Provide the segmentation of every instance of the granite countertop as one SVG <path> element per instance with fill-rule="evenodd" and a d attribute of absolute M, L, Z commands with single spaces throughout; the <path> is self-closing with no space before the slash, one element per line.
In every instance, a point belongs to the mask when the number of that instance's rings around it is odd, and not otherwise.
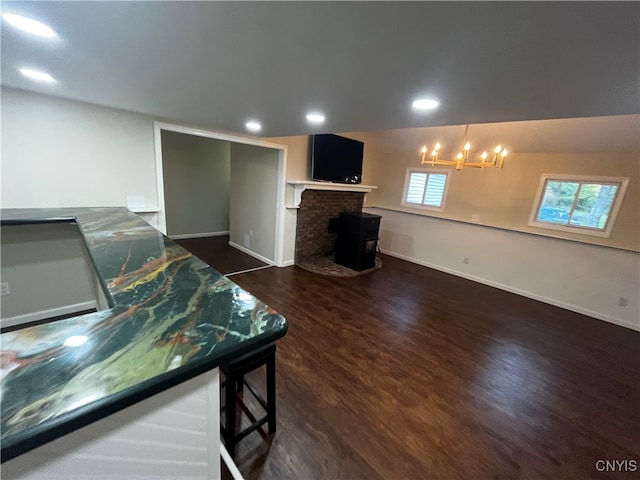
<path fill-rule="evenodd" d="M 110 299 L 110 309 L 66 319 L 0 334 L 1 377 L 0 382 L 2 462 L 7 460 L 211 369 L 233 357 L 274 341 L 286 334 L 287 322 L 282 316 L 172 241 L 125 208 L 67 208 L 63 209 L 5 209 L 0 212 L 3 225 L 48 222 L 76 222 L 83 236 L 98 277 Z M 73 336 L 87 336 L 87 342 L 78 346 L 64 346 L 65 340 Z"/>

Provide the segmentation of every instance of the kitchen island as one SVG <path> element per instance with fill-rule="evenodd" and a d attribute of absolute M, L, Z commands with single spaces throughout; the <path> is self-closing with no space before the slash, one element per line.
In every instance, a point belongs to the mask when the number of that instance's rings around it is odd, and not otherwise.
<path fill-rule="evenodd" d="M 145 475 L 172 478 L 198 476 L 191 472 L 199 468 L 204 479 L 219 476 L 218 456 L 219 402 L 217 367 L 228 360 L 284 337 L 288 325 L 283 317 L 124 208 L 2 209 L 2 226 L 47 223 L 77 223 L 108 305 L 106 309 L 61 320 L 11 329 L 0 334 L 2 375 L 0 385 L 3 476 L 6 470 L 18 477 L 82 477 L 102 462 L 115 469 L 93 477 L 132 478 Z M 56 465 L 67 456 L 76 460 Z M 79 467 L 79 473 L 59 470 Z M 23 471 L 30 465 L 36 465 L 33 472 Z"/>

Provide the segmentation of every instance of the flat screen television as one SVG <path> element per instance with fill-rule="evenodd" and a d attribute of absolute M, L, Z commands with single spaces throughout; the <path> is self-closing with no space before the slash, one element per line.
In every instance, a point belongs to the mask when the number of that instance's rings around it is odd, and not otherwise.
<path fill-rule="evenodd" d="M 311 136 L 311 158 L 312 180 L 327 181 L 336 183 L 357 184 L 361 183 L 364 143 L 351 139 L 332 134 L 319 134 Z"/>

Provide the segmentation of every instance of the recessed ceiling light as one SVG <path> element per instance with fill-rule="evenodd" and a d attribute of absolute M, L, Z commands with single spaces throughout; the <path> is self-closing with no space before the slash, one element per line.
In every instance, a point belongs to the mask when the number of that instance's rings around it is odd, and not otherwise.
<path fill-rule="evenodd" d="M 260 123 L 256 121 L 252 120 L 249 120 L 245 125 L 248 130 L 252 132 L 257 132 L 261 131 L 262 127 Z"/>
<path fill-rule="evenodd" d="M 58 36 L 57 32 L 47 25 L 31 18 L 19 15 L 6 13 L 1 17 L 12 26 L 30 34 L 46 38 L 54 38 Z"/>
<path fill-rule="evenodd" d="M 20 68 L 20 73 L 25 76 L 33 80 L 46 83 L 57 83 L 57 80 L 49 74 L 45 72 L 40 71 L 27 68 Z"/>
<path fill-rule="evenodd" d="M 429 98 L 420 98 L 415 100 L 412 104 L 412 109 L 422 111 L 435 109 L 435 108 L 439 107 L 440 103 L 439 101 Z"/>
<path fill-rule="evenodd" d="M 316 124 L 316 125 L 324 123 L 326 117 L 322 114 L 317 112 L 311 112 L 306 115 L 306 117 L 307 121 L 312 124 Z"/>

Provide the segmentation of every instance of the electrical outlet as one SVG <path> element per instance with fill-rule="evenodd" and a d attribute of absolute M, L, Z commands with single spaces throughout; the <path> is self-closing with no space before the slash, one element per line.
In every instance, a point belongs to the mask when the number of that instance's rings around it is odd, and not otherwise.
<path fill-rule="evenodd" d="M 464 257 L 463 260 L 463 264 L 469 264 L 469 259 L 468 257 Z"/>
<path fill-rule="evenodd" d="M 629 299 L 624 297 L 619 297 L 617 303 L 618 306 L 626 307 L 628 304 Z"/>
<path fill-rule="evenodd" d="M 8 282 L 0 282 L 0 295 L 2 296 L 10 294 L 9 286 Z"/>

